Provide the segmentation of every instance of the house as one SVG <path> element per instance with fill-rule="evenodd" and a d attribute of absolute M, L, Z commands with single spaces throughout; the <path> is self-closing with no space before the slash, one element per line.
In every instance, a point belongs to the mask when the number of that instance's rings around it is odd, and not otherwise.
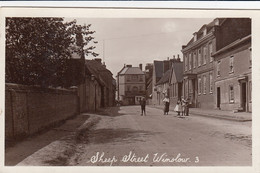
<path fill-rule="evenodd" d="M 247 18 L 217 18 L 205 26 L 204 24 L 198 31 L 193 34 L 193 38 L 189 41 L 187 45 L 182 46 L 182 50 L 184 58 L 183 81 L 183 96 L 190 99 L 192 103 L 191 107 L 197 107 L 202 108 L 211 109 L 215 107 L 215 102 L 214 97 L 217 91 L 215 91 L 215 80 L 216 74 L 214 74 L 215 70 L 215 65 L 213 61 L 214 60 L 212 54 L 238 39 L 247 36 L 251 31 L 251 20 Z"/>
<path fill-rule="evenodd" d="M 80 108 L 81 112 L 91 111 L 95 111 L 103 107 L 109 107 L 114 106 L 115 102 L 115 92 L 116 88 L 115 84 L 115 80 L 113 77 L 111 72 L 106 68 L 105 64 L 102 64 L 100 58 L 96 58 L 92 60 L 85 60 L 85 78 L 84 83 L 78 86 L 78 93 L 80 100 Z"/>
<path fill-rule="evenodd" d="M 142 70 L 142 68 L 141 66 L 137 67 L 132 67 L 132 65 L 126 65 L 118 72 L 117 77 L 117 82 L 118 88 L 117 93 L 118 91 L 117 97 L 118 95 L 118 101 L 122 103 L 120 104 L 127 105 L 132 105 L 139 104 L 140 99 L 144 97 L 145 97 L 146 92 L 145 91 L 145 74 Z"/>
<path fill-rule="evenodd" d="M 163 104 L 162 101 L 167 94 L 169 97 L 169 80 L 171 72 L 172 64 L 180 61 L 179 54 L 177 59 L 176 60 L 174 55 L 172 59 L 167 58 L 167 60 L 159 61 L 155 60 L 154 63 L 153 68 L 152 87 L 153 87 L 152 94 L 152 104 L 155 105 L 161 105 Z"/>
<path fill-rule="evenodd" d="M 214 86 L 213 71 L 213 58 L 211 55 L 215 52 L 216 48 L 216 39 L 215 34 L 216 28 L 225 20 L 221 18 L 217 18 L 208 24 L 201 27 L 198 31 L 193 34 L 193 38 L 189 41 L 187 45 L 182 46 L 182 51 L 184 59 L 183 60 L 183 95 L 185 99 L 189 98 L 191 103 L 191 107 L 207 108 L 209 109 L 214 107 L 214 99 L 213 90 Z"/>
<path fill-rule="evenodd" d="M 215 95 L 215 108 L 223 110 L 243 111 L 250 112 L 252 111 L 252 72 L 251 65 L 252 67 L 251 52 L 251 35 L 248 35 L 233 42 L 222 48 L 213 54 L 215 66 L 216 66 L 215 72 L 216 76 L 215 85 L 216 94 Z"/>
<path fill-rule="evenodd" d="M 145 79 L 146 83 L 146 104 L 152 104 L 152 89 L 153 89 L 152 85 L 153 69 L 153 64 L 151 63 L 147 63 L 145 67 L 145 75 L 146 81 Z"/>
<path fill-rule="evenodd" d="M 183 83 L 182 85 L 183 75 L 183 62 L 179 61 L 172 64 L 172 68 L 171 69 L 169 81 L 170 95 L 170 102 L 172 105 L 176 105 L 177 101 L 181 99 L 182 95 L 182 89 Z"/>

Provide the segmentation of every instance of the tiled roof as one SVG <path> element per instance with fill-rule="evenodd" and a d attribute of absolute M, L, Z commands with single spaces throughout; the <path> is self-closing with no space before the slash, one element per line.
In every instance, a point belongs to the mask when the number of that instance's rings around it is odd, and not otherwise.
<path fill-rule="evenodd" d="M 144 72 L 138 67 L 126 67 L 118 74 L 144 74 Z"/>
<path fill-rule="evenodd" d="M 170 74 L 171 74 L 171 70 L 166 71 L 165 73 L 162 77 L 156 84 L 157 85 L 169 82 Z"/>
<path fill-rule="evenodd" d="M 161 78 L 163 75 L 163 61 L 154 61 L 154 67 L 156 78 Z"/>
<path fill-rule="evenodd" d="M 177 82 L 182 82 L 183 78 L 183 63 L 181 62 L 177 63 L 173 63 L 172 70 L 173 68 L 176 78 Z"/>

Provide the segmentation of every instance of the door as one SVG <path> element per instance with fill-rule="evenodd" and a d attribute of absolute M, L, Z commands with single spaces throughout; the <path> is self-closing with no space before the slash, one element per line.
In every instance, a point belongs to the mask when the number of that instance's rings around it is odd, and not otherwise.
<path fill-rule="evenodd" d="M 247 103 L 246 105 L 247 98 L 246 100 L 247 96 L 246 89 L 246 84 L 244 81 L 241 86 L 241 106 L 243 109 L 243 111 L 246 111 L 246 107 Z"/>
<path fill-rule="evenodd" d="M 220 90 L 220 87 L 217 87 L 217 108 L 221 109 L 220 108 L 221 98 Z"/>

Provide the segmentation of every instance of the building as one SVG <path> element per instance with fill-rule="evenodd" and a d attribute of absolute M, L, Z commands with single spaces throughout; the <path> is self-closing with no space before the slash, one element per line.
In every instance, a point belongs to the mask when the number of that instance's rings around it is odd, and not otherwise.
<path fill-rule="evenodd" d="M 115 80 L 113 77 L 111 72 L 106 68 L 105 64 L 102 64 L 100 58 L 96 58 L 93 60 L 85 60 L 85 78 L 84 82 L 80 85 L 78 87 L 78 93 L 80 100 L 80 108 L 81 112 L 91 111 L 95 111 L 99 109 L 100 108 L 106 107 L 110 107 L 115 105 L 115 92 L 116 88 L 115 84 Z"/>
<path fill-rule="evenodd" d="M 183 80 L 183 96 L 190 99 L 192 103 L 191 107 L 196 107 L 210 109 L 215 108 L 215 96 L 217 91 L 215 89 L 215 80 L 216 74 L 214 74 L 215 70 L 215 65 L 213 61 L 214 59 L 212 55 L 217 51 L 230 44 L 236 40 L 243 37 L 247 36 L 251 31 L 251 23 L 250 19 L 244 18 L 217 18 L 208 24 L 201 27 L 200 30 L 194 33 L 192 38 L 187 45 L 183 46 L 182 49 L 184 59 Z"/>
<path fill-rule="evenodd" d="M 152 85 L 153 69 L 153 64 L 151 63 L 147 63 L 145 67 L 145 71 L 146 85 L 146 104 L 152 104 L 152 98 L 151 100 L 152 96 L 153 89 Z"/>
<path fill-rule="evenodd" d="M 170 74 L 169 82 L 170 92 L 170 102 L 172 105 L 176 105 L 177 101 L 181 99 L 182 95 L 182 90 L 183 82 L 182 84 L 183 76 L 183 62 L 177 62 L 173 63 Z"/>
<path fill-rule="evenodd" d="M 213 71 L 213 58 L 211 55 L 215 52 L 216 48 L 216 39 L 215 35 L 216 27 L 222 23 L 224 19 L 219 19 L 217 18 L 210 23 L 201 27 L 200 30 L 194 33 L 192 38 L 186 46 L 182 46 L 182 51 L 184 59 L 183 60 L 183 95 L 185 99 L 189 98 L 191 103 L 192 103 L 191 107 L 208 108 L 214 108 L 214 99 L 213 90 L 214 86 Z"/>
<path fill-rule="evenodd" d="M 163 99 L 167 96 L 169 96 L 169 79 L 170 77 L 171 71 L 170 69 L 166 71 L 160 80 L 156 83 L 155 87 L 157 92 L 156 93 L 156 102 L 154 102 L 154 104 L 159 105 L 163 105 Z"/>
<path fill-rule="evenodd" d="M 214 54 L 214 62 L 216 67 L 215 72 L 216 76 L 215 85 L 215 92 L 216 90 L 215 99 L 215 107 L 222 110 L 228 110 L 241 111 L 252 112 L 252 102 L 251 98 L 252 88 L 252 75 L 251 68 L 252 64 L 251 55 L 251 35 L 248 35 L 231 43 L 219 50 Z"/>
<path fill-rule="evenodd" d="M 176 60 L 174 55 L 172 59 L 167 58 L 167 60 L 159 61 L 154 61 L 153 68 L 152 87 L 153 88 L 152 93 L 152 104 L 155 105 L 161 105 L 163 104 L 162 101 L 167 94 L 169 97 L 170 91 L 169 84 L 169 80 L 171 72 L 172 64 L 174 63 L 178 63 L 180 62 L 180 58 L 178 54 L 178 58 Z"/>
<path fill-rule="evenodd" d="M 141 64 L 139 67 L 132 67 L 132 65 L 126 65 L 118 72 L 117 77 L 117 83 L 118 91 L 117 89 L 118 95 L 117 93 L 118 98 L 117 98 L 120 103 L 124 105 L 132 105 L 139 104 L 140 99 L 146 96 L 145 87 L 145 74 L 142 70 Z"/>

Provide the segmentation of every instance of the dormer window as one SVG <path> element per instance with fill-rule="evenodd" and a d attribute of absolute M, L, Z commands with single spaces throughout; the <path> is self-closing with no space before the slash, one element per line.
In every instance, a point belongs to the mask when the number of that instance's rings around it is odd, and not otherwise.
<path fill-rule="evenodd" d="M 204 37 L 207 33 L 207 31 L 206 27 L 203 31 L 203 35 Z"/>
<path fill-rule="evenodd" d="M 192 34 L 194 35 L 194 42 L 197 41 L 197 33 Z"/>

